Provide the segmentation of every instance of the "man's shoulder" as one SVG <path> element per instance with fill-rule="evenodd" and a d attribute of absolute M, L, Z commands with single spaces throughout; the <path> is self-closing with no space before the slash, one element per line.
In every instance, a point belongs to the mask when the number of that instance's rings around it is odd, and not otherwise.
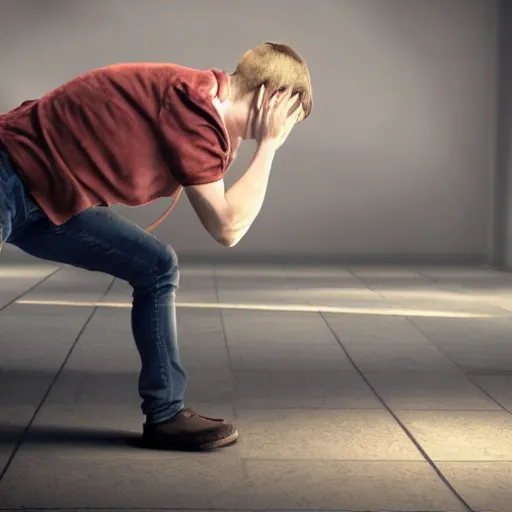
<path fill-rule="evenodd" d="M 226 86 L 228 82 L 227 73 L 215 68 L 203 69 L 195 68 L 173 63 L 149 62 L 122 62 L 96 68 L 81 75 L 76 79 L 86 81 L 94 81 L 116 83 L 121 81 L 128 86 L 132 84 L 135 86 L 143 84 L 147 87 L 150 84 L 158 84 L 162 86 L 163 92 L 172 95 L 173 90 L 190 97 L 194 101 L 207 101 L 221 92 L 225 95 Z"/>
<path fill-rule="evenodd" d="M 222 91 L 224 93 L 228 81 L 227 74 L 223 71 L 214 68 L 204 69 L 193 68 L 177 65 L 174 65 L 167 71 L 173 78 L 171 85 L 178 90 L 199 101 L 210 101 Z"/>

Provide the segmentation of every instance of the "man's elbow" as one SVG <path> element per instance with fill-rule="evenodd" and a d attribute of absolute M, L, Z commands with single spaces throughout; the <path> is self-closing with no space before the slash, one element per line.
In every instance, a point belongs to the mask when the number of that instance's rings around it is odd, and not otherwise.
<path fill-rule="evenodd" d="M 240 238 L 233 235 L 224 235 L 216 238 L 217 242 L 224 246 L 229 248 L 233 247 L 239 243 L 240 239 Z"/>
<path fill-rule="evenodd" d="M 243 237 L 243 233 L 233 230 L 223 230 L 219 235 L 215 237 L 216 241 L 222 245 L 229 248 L 233 247 L 238 244 L 242 237 Z"/>
<path fill-rule="evenodd" d="M 217 224 L 215 231 L 216 232 L 214 237 L 216 241 L 220 244 L 225 247 L 231 248 L 238 244 L 244 233 L 238 228 L 240 227 L 235 227 L 235 222 L 231 215 L 229 218 L 225 218 L 222 222 Z"/>

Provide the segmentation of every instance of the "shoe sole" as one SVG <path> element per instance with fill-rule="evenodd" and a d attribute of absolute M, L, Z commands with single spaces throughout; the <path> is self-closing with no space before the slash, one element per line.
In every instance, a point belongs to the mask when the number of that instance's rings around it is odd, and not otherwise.
<path fill-rule="evenodd" d="M 175 445 L 170 443 L 166 445 L 157 442 L 145 440 L 143 438 L 143 443 L 146 448 L 161 450 L 182 451 L 209 451 L 220 448 L 229 446 L 235 444 L 239 437 L 238 431 L 235 431 L 231 434 L 224 438 L 209 442 L 198 445 Z"/>
<path fill-rule="evenodd" d="M 239 435 L 237 431 L 234 431 L 232 434 L 222 439 L 208 443 L 203 443 L 198 449 L 202 451 L 206 451 L 229 446 L 235 443 L 238 439 Z"/>

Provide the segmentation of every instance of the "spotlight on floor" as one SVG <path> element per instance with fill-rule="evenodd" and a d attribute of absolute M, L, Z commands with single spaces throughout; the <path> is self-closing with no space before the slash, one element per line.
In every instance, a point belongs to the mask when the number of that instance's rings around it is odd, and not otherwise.
<path fill-rule="evenodd" d="M 317 313 L 361 315 L 400 316 L 468 319 L 485 318 L 493 318 L 493 315 L 481 313 L 439 311 L 388 307 L 342 307 L 299 305 L 277 305 L 255 304 L 209 303 L 196 303 L 176 302 L 176 308 L 203 309 L 248 310 L 263 311 L 309 313 Z M 127 302 L 66 301 L 46 300 L 20 300 L 15 303 L 25 305 L 39 305 L 73 307 L 127 308 L 131 308 L 131 303 Z"/>

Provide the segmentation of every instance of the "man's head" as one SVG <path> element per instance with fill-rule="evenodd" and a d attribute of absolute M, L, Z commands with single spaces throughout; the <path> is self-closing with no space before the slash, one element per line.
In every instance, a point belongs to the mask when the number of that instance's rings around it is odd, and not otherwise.
<path fill-rule="evenodd" d="M 312 107 L 312 96 L 310 74 L 306 63 L 299 54 L 287 45 L 276 43 L 265 43 L 257 46 L 244 54 L 230 78 L 230 102 L 233 108 L 228 108 L 226 112 L 229 123 L 241 138 L 245 139 L 252 138 L 251 129 L 251 122 L 260 88 L 263 84 L 267 93 L 271 95 L 289 88 L 293 90 L 292 94 L 298 94 L 299 102 L 292 110 L 301 106 L 303 113 L 302 120 L 310 115 Z"/>

